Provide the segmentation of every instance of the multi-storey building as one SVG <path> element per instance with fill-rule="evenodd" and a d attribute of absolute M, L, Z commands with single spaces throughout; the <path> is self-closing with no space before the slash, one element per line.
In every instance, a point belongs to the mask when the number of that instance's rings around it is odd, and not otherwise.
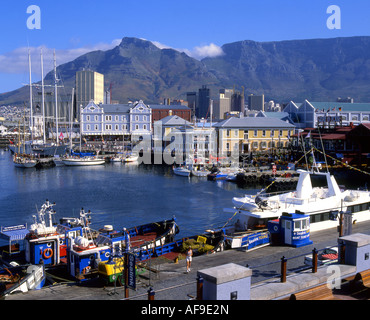
<path fill-rule="evenodd" d="M 81 109 L 81 123 L 80 121 L 82 135 L 90 137 L 91 139 L 109 136 L 112 138 L 118 138 L 128 136 L 132 139 L 144 136 L 151 135 L 151 109 L 142 102 L 144 101 L 140 101 L 133 104 L 111 104 L 113 105 L 97 104 L 91 102 L 85 107 Z"/>
<path fill-rule="evenodd" d="M 290 138 L 294 133 L 295 126 L 288 122 L 274 118 L 260 117 L 246 117 L 238 118 L 232 117 L 214 125 L 218 133 L 218 150 L 220 155 L 230 155 L 231 153 L 238 154 L 252 152 L 260 152 L 273 153 L 288 147 L 289 145 Z"/>

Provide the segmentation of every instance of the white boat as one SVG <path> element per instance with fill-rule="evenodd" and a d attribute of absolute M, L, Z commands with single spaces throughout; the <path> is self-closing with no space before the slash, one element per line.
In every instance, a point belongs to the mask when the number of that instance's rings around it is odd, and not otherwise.
<path fill-rule="evenodd" d="M 105 160 L 94 157 L 86 157 L 76 158 L 71 157 L 63 159 L 63 163 L 67 166 L 84 166 L 103 165 L 105 162 Z"/>
<path fill-rule="evenodd" d="M 139 155 L 137 154 L 130 154 L 128 155 L 122 159 L 122 161 L 127 163 L 128 162 L 137 162 L 139 157 Z"/>
<path fill-rule="evenodd" d="M 53 161 L 56 167 L 57 166 L 63 166 L 65 165 L 63 161 L 64 158 L 60 157 L 56 155 L 53 159 Z"/>
<path fill-rule="evenodd" d="M 185 167 L 179 166 L 181 167 L 174 167 L 173 170 L 174 174 L 181 176 L 184 176 L 189 177 L 191 173 L 191 170 Z"/>
<path fill-rule="evenodd" d="M 233 197 L 233 203 L 238 213 L 238 222 L 230 228 L 236 228 L 241 231 L 246 230 L 252 230 L 256 227 L 267 226 L 267 222 L 278 218 L 285 213 L 302 213 L 310 216 L 310 231 L 312 232 L 329 228 L 333 228 L 338 226 L 338 217 L 340 212 L 351 214 L 352 221 L 360 222 L 361 221 L 370 220 L 370 192 L 366 190 L 349 190 L 341 191 L 334 177 L 328 172 L 313 172 L 298 170 L 299 178 L 296 190 L 291 192 L 287 192 L 278 194 L 274 193 L 268 194 L 247 195 L 241 198 Z M 327 187 L 312 187 L 311 176 L 321 177 L 326 179 Z"/>
<path fill-rule="evenodd" d="M 204 168 L 200 168 L 200 169 L 195 168 L 191 170 L 191 174 L 192 176 L 203 177 L 207 177 L 207 176 L 210 172 L 210 171 Z"/>
<path fill-rule="evenodd" d="M 15 167 L 22 168 L 28 168 L 35 167 L 37 163 L 38 162 L 34 159 L 33 159 L 26 157 L 20 156 L 22 155 L 15 154 L 13 158 L 13 162 L 15 166 Z"/>

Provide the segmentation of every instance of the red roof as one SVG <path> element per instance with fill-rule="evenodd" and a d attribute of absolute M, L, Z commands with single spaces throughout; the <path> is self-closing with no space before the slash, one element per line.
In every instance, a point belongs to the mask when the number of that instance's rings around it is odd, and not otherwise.
<path fill-rule="evenodd" d="M 346 135 L 341 133 L 334 133 L 330 134 L 324 134 L 322 137 L 323 140 L 344 140 L 346 139 Z"/>

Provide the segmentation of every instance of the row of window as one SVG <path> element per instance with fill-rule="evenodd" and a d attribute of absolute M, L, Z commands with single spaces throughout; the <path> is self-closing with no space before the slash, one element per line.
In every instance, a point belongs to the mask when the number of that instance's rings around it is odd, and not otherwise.
<path fill-rule="evenodd" d="M 249 131 L 248 130 L 244 130 L 244 139 L 248 139 L 249 133 Z M 262 130 L 262 137 L 267 137 L 267 133 L 269 130 Z M 239 135 L 239 131 L 240 130 L 236 129 L 234 131 L 234 137 L 238 137 Z M 270 130 L 270 138 L 275 136 L 275 130 Z M 257 129 L 253 131 L 253 136 L 256 137 L 258 136 L 258 129 Z M 227 129 L 227 133 L 226 131 L 227 137 L 230 137 L 231 133 L 231 129 Z M 279 130 L 279 137 L 282 137 L 283 135 L 283 130 Z"/>
<path fill-rule="evenodd" d="M 366 203 L 356 205 L 348 206 L 347 209 L 347 213 L 353 213 L 351 214 L 358 212 L 365 211 L 370 209 L 370 202 Z M 330 220 L 331 212 L 326 212 L 322 213 L 313 215 L 310 215 L 310 222 L 313 223 Z"/>
<path fill-rule="evenodd" d="M 117 115 L 113 117 L 112 115 L 106 115 L 105 117 L 105 121 L 112 121 L 114 118 L 114 121 L 120 121 L 120 116 Z M 91 121 L 93 116 L 87 115 L 86 117 L 86 121 Z M 148 121 L 148 116 L 144 115 L 141 117 L 143 117 L 141 121 Z M 128 121 L 127 118 L 127 116 L 122 116 L 121 119 L 121 121 Z M 97 115 L 95 115 L 93 119 L 95 120 L 93 121 L 99 121 L 99 116 Z M 135 115 L 135 121 L 139 121 L 139 116 L 137 115 Z"/>
<path fill-rule="evenodd" d="M 113 126 L 114 125 L 108 124 L 105 125 L 105 130 L 112 130 Z M 121 126 L 122 130 L 128 130 L 128 125 L 126 124 L 124 124 Z M 120 125 L 116 124 L 115 126 L 114 124 L 115 131 L 121 130 L 120 129 Z M 99 125 L 94 125 L 94 131 L 99 131 Z M 86 125 L 86 130 L 89 131 L 90 131 L 92 126 L 90 125 Z M 148 128 L 146 124 L 143 125 L 143 130 L 147 130 L 147 128 Z M 135 130 L 139 130 L 139 126 L 137 123 L 135 126 Z"/>

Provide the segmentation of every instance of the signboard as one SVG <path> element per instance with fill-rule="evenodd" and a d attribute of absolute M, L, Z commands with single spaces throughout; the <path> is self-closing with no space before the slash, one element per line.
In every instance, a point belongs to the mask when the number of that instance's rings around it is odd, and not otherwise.
<path fill-rule="evenodd" d="M 127 253 L 126 258 L 127 256 L 127 268 L 128 276 L 127 287 L 128 287 L 134 290 L 136 289 L 136 256 L 132 253 Z"/>
<path fill-rule="evenodd" d="M 343 236 L 351 235 L 352 233 L 352 214 L 350 213 L 344 213 L 343 218 Z"/>

